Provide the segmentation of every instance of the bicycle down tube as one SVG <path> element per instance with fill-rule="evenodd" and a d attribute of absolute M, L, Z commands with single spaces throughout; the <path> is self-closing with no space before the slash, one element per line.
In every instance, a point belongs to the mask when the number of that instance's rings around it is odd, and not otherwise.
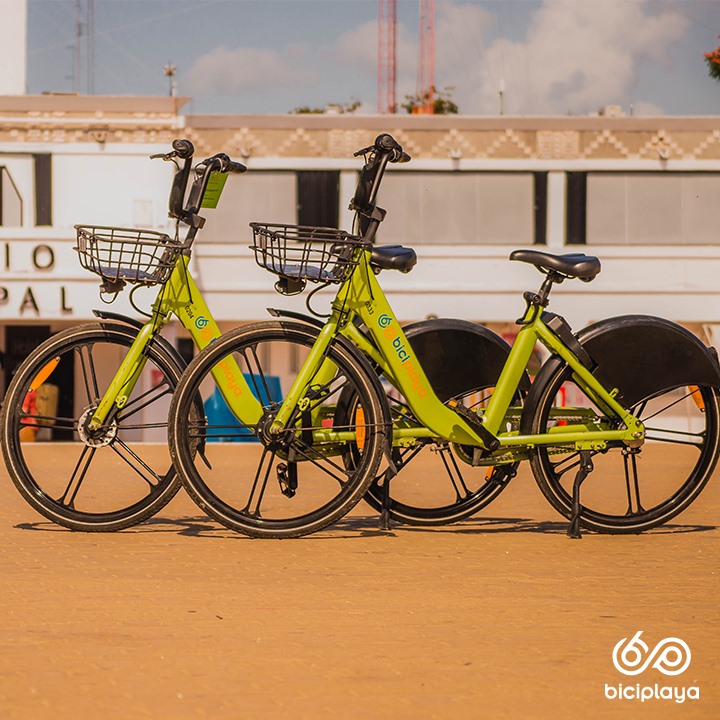
<path fill-rule="evenodd" d="M 188 269 L 189 257 L 183 254 L 179 259 L 166 284 L 153 307 L 153 318 L 143 326 L 119 368 L 93 415 L 91 427 L 98 428 L 107 420 L 113 408 L 121 409 L 132 391 L 144 367 L 144 349 L 153 336 L 175 315 L 191 336 L 198 348 L 202 349 L 221 336 L 220 330 Z M 252 393 L 248 384 L 233 358 L 229 357 L 213 371 L 214 379 L 224 398 L 235 414 L 245 422 L 256 422 L 262 414 L 261 406 Z"/>

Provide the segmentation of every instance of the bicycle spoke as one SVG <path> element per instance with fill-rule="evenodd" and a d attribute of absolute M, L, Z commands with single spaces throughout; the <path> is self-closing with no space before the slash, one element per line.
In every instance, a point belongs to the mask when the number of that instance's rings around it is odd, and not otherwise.
<path fill-rule="evenodd" d="M 307 410 L 311 412 L 350 385 L 350 381 L 343 375 L 337 375 L 330 381 L 321 386 L 317 386 L 312 389 L 312 393 L 318 398 L 310 404 Z M 343 378 L 343 382 L 332 389 L 332 386 L 339 378 Z"/>
<path fill-rule="evenodd" d="M 138 396 L 126 404 L 117 415 L 117 421 L 121 422 L 125 420 L 154 402 L 167 395 L 172 395 L 173 390 L 167 382 L 163 382 L 151 388 Z"/>
<path fill-rule="evenodd" d="M 643 423 L 646 424 L 648 421 L 678 404 L 682 402 L 693 395 L 692 391 L 669 403 L 662 408 L 658 410 L 651 415 L 645 418 L 641 418 Z M 647 400 L 642 406 L 643 410 L 647 402 Z M 636 414 L 637 418 L 641 415 Z"/>
<path fill-rule="evenodd" d="M 705 433 L 694 433 L 668 429 L 660 428 L 646 428 L 646 441 L 651 440 L 657 442 L 662 442 L 672 444 L 684 445 L 696 448 L 699 452 L 702 450 L 705 439 Z M 675 435 L 684 437 L 688 439 L 683 440 L 678 437 L 663 437 L 666 436 L 675 436 Z M 664 435 L 654 435 L 651 433 L 661 433 Z M 696 438 L 695 442 L 692 438 Z"/>
<path fill-rule="evenodd" d="M 627 515 L 639 514 L 645 511 L 640 500 L 640 494 L 638 478 L 636 457 L 637 453 L 629 451 L 623 451 L 623 460 L 625 476 L 628 504 Z"/>
<path fill-rule="evenodd" d="M 298 439 L 297 444 L 293 446 L 295 450 L 307 460 L 337 481 L 340 485 L 344 485 L 347 481 L 347 475 L 345 469 L 321 453 L 313 447 L 304 443 Z M 340 477 L 333 473 L 331 469 L 326 467 L 313 458 L 310 453 L 314 454 L 315 457 L 325 461 L 332 468 L 342 473 L 345 477 Z"/>
<path fill-rule="evenodd" d="M 124 442 L 117 437 L 116 440 L 111 446 L 115 453 L 149 485 L 152 490 L 164 480 L 151 468 Z M 155 482 L 151 480 L 136 467 L 131 460 L 120 452 L 116 445 L 119 445 L 138 463 L 154 478 Z"/>
<path fill-rule="evenodd" d="M 569 471 L 579 467 L 581 463 L 580 455 L 579 452 L 575 452 L 562 459 L 556 463 L 553 463 L 553 470 L 560 478 Z M 560 467 L 567 463 L 565 468 Z"/>
<path fill-rule="evenodd" d="M 84 480 L 97 448 L 84 446 L 82 451 L 71 476 L 70 480 L 63 493 L 57 500 L 58 503 L 74 510 L 74 503 L 81 486 Z"/>
<path fill-rule="evenodd" d="M 85 388 L 88 402 L 92 404 L 100 399 L 100 395 L 97 380 L 92 353 L 92 345 L 88 344 L 75 348 L 82 371 Z"/>
<path fill-rule="evenodd" d="M 254 344 L 249 346 L 245 351 L 241 353 L 246 365 L 248 373 L 255 392 L 255 395 L 264 407 L 271 402 L 271 395 L 269 385 L 266 379 L 260 359 L 258 355 L 258 345 Z M 262 383 L 262 390 L 258 384 L 258 377 Z"/>
<path fill-rule="evenodd" d="M 260 507 L 267 485 L 270 472 L 272 468 L 275 453 L 264 448 L 252 485 L 246 506 L 243 510 L 252 517 L 259 518 L 261 517 Z M 262 470 L 264 463 L 269 456 L 269 461 L 263 475 Z"/>
<path fill-rule="evenodd" d="M 68 418 L 57 416 L 34 415 L 22 412 L 20 415 L 20 429 L 27 427 L 40 427 L 51 426 L 54 428 L 64 430 L 76 430 L 76 422 L 74 418 Z"/>
<path fill-rule="evenodd" d="M 441 459 L 455 491 L 456 499 L 456 503 L 468 497 L 471 493 L 463 477 L 456 460 L 453 454 L 447 446 L 444 446 L 439 452 Z"/>

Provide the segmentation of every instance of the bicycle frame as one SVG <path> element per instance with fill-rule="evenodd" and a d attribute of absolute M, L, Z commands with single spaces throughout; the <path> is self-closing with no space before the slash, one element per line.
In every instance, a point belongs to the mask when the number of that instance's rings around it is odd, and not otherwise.
<path fill-rule="evenodd" d="M 105 393 L 91 419 L 90 429 L 98 429 L 115 413 L 123 408 L 135 386 L 145 365 L 145 349 L 157 333 L 175 316 L 189 333 L 198 348 L 202 349 L 222 334 L 188 268 L 190 258 L 188 254 L 181 254 L 167 282 L 160 291 L 152 307 L 152 317 L 141 329 Z M 255 398 L 237 364 L 231 357 L 213 369 L 213 377 L 224 398 L 247 423 L 256 423 L 262 415 L 262 407 Z"/>
<path fill-rule="evenodd" d="M 542 319 L 537 307 L 530 305 L 520 323 L 521 328 L 487 407 L 480 414 L 487 430 L 498 438 L 501 452 L 513 451 L 519 454 L 513 459 L 520 459 L 524 450 L 540 445 L 564 445 L 579 449 L 602 450 L 612 441 L 634 446 L 642 444 L 645 430 L 637 418 L 615 400 L 616 389 L 605 389 L 575 355 Z M 464 419 L 438 399 L 387 300 L 370 266 L 370 251 L 362 250 L 357 269 L 341 287 L 332 306 L 332 312 L 274 423 L 278 429 L 288 423 L 293 408 L 300 401 L 309 376 L 318 380 L 317 371 L 332 338 L 339 333 L 353 342 L 380 367 L 385 376 L 403 395 L 420 425 L 393 428 L 393 444 L 400 445 L 411 439 L 435 437 L 461 444 L 485 447 L 483 440 Z M 596 421 L 594 412 L 572 409 L 585 422 L 554 427 L 546 434 L 522 435 L 504 428 L 512 402 L 537 341 L 568 363 L 579 386 L 603 412 L 621 421 L 626 429 L 612 429 Z M 352 440 L 352 431 L 338 432 L 324 429 L 314 431 L 318 441 L 335 442 Z M 360 331 L 353 321 L 357 315 L 367 327 L 367 334 Z"/>

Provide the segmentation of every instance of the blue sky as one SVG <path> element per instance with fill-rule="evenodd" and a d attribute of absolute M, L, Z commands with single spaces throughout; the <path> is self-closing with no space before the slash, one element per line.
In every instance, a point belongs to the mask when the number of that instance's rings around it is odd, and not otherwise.
<path fill-rule="evenodd" d="M 499 83 L 505 83 L 505 113 L 516 115 L 584 115 L 612 103 L 638 115 L 720 115 L 720 83 L 708 77 L 702 55 L 720 45 L 720 0 L 504 0 L 498 1 L 436 0 L 436 86 L 448 87 L 462 114 L 490 115 L 499 113 Z M 169 83 L 162 70 L 168 62 L 177 66 L 177 93 L 194 97 L 188 110 L 195 113 L 286 113 L 302 105 L 321 107 L 329 103 L 362 102 L 360 112 L 375 112 L 377 100 L 377 0 L 95 0 L 94 91 L 100 94 L 167 94 Z M 76 23 L 75 0 L 28 0 L 28 93 L 73 91 L 73 50 Z M 416 91 L 418 52 L 418 0 L 398 0 L 398 100 Z M 88 91 L 88 63 L 83 50 L 79 89 Z"/>

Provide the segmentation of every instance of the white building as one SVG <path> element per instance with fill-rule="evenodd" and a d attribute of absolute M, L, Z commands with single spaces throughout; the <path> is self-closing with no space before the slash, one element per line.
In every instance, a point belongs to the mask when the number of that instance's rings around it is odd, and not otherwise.
<path fill-rule="evenodd" d="M 389 168 L 378 201 L 388 212 L 377 242 L 406 244 L 416 248 L 420 262 L 410 274 L 383 272 L 382 282 L 400 319 L 409 321 L 435 314 L 492 323 L 508 334 L 523 308 L 522 291 L 539 287 L 541 277 L 532 267 L 507 261 L 511 249 L 536 245 L 557 253 L 581 251 L 600 256 L 604 271 L 590 284 L 568 281 L 554 290 L 551 309 L 566 316 L 576 328 L 595 319 L 625 313 L 650 313 L 679 321 L 711 341 L 713 329 L 720 321 L 720 118 L 643 118 L 615 117 L 551 118 L 313 115 L 261 116 L 183 116 L 184 97 L 0 96 L 0 347 L 5 354 L 6 376 L 38 341 L 63 327 L 93 319 L 92 308 L 105 307 L 98 297 L 98 278 L 80 269 L 74 249 L 76 223 L 167 229 L 167 199 L 173 167 L 148 155 L 166 151 L 176 136 L 192 139 L 198 159 L 222 150 L 248 165 L 249 173 L 229 179 L 218 209 L 209 211 L 194 251 L 194 271 L 211 309 L 223 328 L 267 317 L 266 306 L 304 309 L 304 299 L 279 297 L 273 290 L 274 277 L 256 266 L 250 249 L 250 221 L 335 225 L 350 230 L 352 218 L 347 209 L 362 161 L 352 155 L 381 132 L 391 132 L 413 158 L 409 164 Z M 137 317 L 122 294 L 108 309 Z"/>

